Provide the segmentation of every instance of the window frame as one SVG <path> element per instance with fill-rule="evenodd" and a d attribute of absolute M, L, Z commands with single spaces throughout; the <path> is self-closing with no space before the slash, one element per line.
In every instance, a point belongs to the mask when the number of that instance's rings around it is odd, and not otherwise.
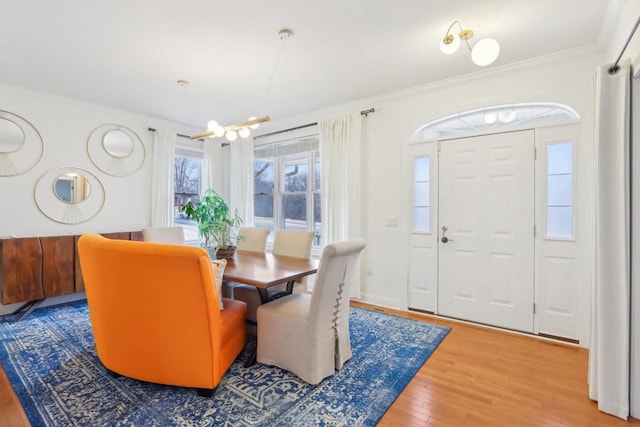
<path fill-rule="evenodd" d="M 431 154 L 421 154 L 412 156 L 412 181 L 413 185 L 412 202 L 412 213 L 411 232 L 415 234 L 432 234 L 432 192 L 432 164 L 433 160 Z M 423 183 L 427 183 L 429 191 L 428 204 L 426 205 L 417 205 L 415 196 L 416 184 L 417 182 Z M 416 180 L 416 172 L 415 163 L 416 159 L 424 159 L 428 159 L 429 165 L 428 176 L 428 180 Z M 420 230 L 415 227 L 416 221 L 416 207 L 428 208 L 428 213 L 427 230 Z"/>
<path fill-rule="evenodd" d="M 264 196 L 271 195 L 273 206 L 273 229 L 267 238 L 268 245 L 272 244 L 275 230 L 285 229 L 286 221 L 283 210 L 284 195 L 306 195 L 306 217 L 304 230 L 313 231 L 316 235 L 312 244 L 312 248 L 320 248 L 320 242 L 321 222 L 317 224 L 315 212 L 314 197 L 321 197 L 321 183 L 316 181 L 316 171 L 315 167 L 320 158 L 319 149 L 280 155 L 255 157 L 253 162 L 260 161 L 272 162 L 274 168 L 273 175 L 273 193 L 257 193 L 254 189 L 253 200 L 255 204 L 256 196 Z M 306 191 L 285 192 L 285 167 L 296 163 L 305 164 L 307 169 L 306 174 Z M 290 144 L 296 140 L 301 140 L 307 138 L 299 138 L 274 143 L 269 145 Z M 254 223 L 258 223 L 256 214 L 254 209 Z M 265 147 L 257 145 L 256 151 Z M 322 217 L 322 206 L 320 213 Z"/>
<path fill-rule="evenodd" d="M 544 229 L 543 236 L 544 240 L 553 241 L 575 241 L 576 235 L 576 170 L 576 141 L 572 139 L 560 139 L 546 142 L 544 146 L 544 188 L 545 192 L 544 197 Z M 571 176 L 571 205 L 549 205 L 549 176 L 561 176 L 566 175 Z M 563 144 L 569 144 L 571 148 L 571 160 L 570 158 L 571 169 L 571 173 L 559 173 L 549 174 L 549 147 L 555 145 L 561 145 Z M 571 207 L 571 213 L 570 220 L 571 222 L 570 227 L 571 231 L 569 236 L 549 235 L 549 207 Z"/>
<path fill-rule="evenodd" d="M 194 202 L 198 201 L 203 191 L 204 165 L 204 154 L 201 148 L 185 146 L 175 144 L 173 162 L 174 171 L 173 178 L 174 182 L 173 193 L 173 198 L 172 205 L 175 211 L 177 207 L 176 205 L 177 197 L 175 190 L 176 190 L 175 164 L 177 158 L 181 157 L 195 159 L 199 161 L 198 185 L 197 196 Z M 188 223 L 178 223 L 185 231 L 185 243 L 192 245 L 199 245 L 202 239 L 199 233 L 199 227 L 197 221 L 187 219 Z M 179 209 L 174 214 L 173 220 L 175 225 L 178 219 Z M 198 237 L 195 238 L 189 237 L 194 234 Z"/>

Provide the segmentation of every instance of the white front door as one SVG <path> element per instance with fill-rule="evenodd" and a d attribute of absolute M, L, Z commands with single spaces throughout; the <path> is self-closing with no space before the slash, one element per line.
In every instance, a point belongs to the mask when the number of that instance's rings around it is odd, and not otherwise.
<path fill-rule="evenodd" d="M 438 312 L 443 315 L 533 333 L 534 271 L 534 130 L 527 130 L 451 140 L 441 142 L 439 168 L 439 223 Z"/>

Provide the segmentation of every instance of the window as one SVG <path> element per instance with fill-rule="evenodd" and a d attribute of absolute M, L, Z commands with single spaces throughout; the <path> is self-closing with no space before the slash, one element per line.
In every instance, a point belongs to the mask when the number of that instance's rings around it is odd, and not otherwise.
<path fill-rule="evenodd" d="M 547 237 L 558 238 L 571 238 L 573 235 L 573 142 L 561 142 L 559 143 L 552 143 L 547 145 L 547 226 L 546 233 Z"/>
<path fill-rule="evenodd" d="M 415 157 L 413 161 L 413 185 L 414 189 L 413 196 L 413 228 L 414 232 L 430 232 L 430 156 Z"/>
<path fill-rule="evenodd" d="M 269 228 L 272 232 L 279 229 L 308 230 L 315 231 L 314 247 L 320 244 L 321 222 L 321 202 L 320 163 L 317 135 L 263 146 L 256 146 L 254 158 L 254 222 L 257 227 Z M 274 238 L 272 233 L 269 239 Z"/>
<path fill-rule="evenodd" d="M 200 239 L 197 221 L 189 219 L 186 216 L 181 210 L 189 201 L 195 203 L 199 201 L 201 189 L 202 154 L 196 151 L 192 151 L 180 149 L 176 149 L 174 160 L 174 222 L 184 228 L 186 241 L 197 241 Z"/>
<path fill-rule="evenodd" d="M 568 106 L 554 103 L 521 103 L 513 104 L 492 106 L 468 111 L 444 117 L 426 124 L 418 129 L 412 136 L 412 140 L 417 141 L 456 137 L 495 130 L 503 131 L 509 128 L 535 127 L 544 124 L 575 121 L 579 118 L 578 114 Z"/>

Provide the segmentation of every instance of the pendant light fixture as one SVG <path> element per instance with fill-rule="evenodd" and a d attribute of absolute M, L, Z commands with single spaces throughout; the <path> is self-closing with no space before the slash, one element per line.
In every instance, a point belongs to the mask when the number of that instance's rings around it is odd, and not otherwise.
<path fill-rule="evenodd" d="M 472 48 L 469 41 L 474 35 L 473 30 L 463 28 L 460 22 L 456 20 L 451 24 L 440 42 L 440 49 L 445 54 L 452 54 L 456 52 L 461 44 L 461 40 L 463 40 L 471 53 L 471 58 L 474 63 L 479 66 L 485 66 L 489 65 L 495 61 L 499 55 L 500 47 L 497 41 L 491 38 L 486 38 L 479 40 Z M 458 31 L 453 30 L 457 23 Z"/>
<path fill-rule="evenodd" d="M 250 117 L 247 121 L 225 126 L 220 125 L 214 120 L 209 121 L 207 125 L 207 131 L 191 136 L 192 140 L 208 137 L 212 138 L 225 136 L 226 139 L 231 142 L 235 141 L 238 137 L 247 138 L 251 135 L 251 129 L 256 129 L 262 123 L 270 121 L 270 116 L 263 116 L 261 117 Z M 270 77 L 261 104 L 259 111 L 262 111 L 274 76 L 276 71 L 283 48 L 285 40 L 293 36 L 293 31 L 288 29 L 283 29 L 278 32 L 278 36 L 282 42 Z"/>

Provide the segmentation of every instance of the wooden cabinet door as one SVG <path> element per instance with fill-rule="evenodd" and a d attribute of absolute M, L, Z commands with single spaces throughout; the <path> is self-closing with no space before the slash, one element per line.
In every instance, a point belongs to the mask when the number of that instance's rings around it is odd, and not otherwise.
<path fill-rule="evenodd" d="M 0 285 L 2 289 L 2 304 L 10 304 L 38 300 L 45 297 L 42 285 L 42 250 L 39 239 L 36 237 L 26 238 L 4 239 L 0 240 L 1 249 L 0 266 Z"/>
<path fill-rule="evenodd" d="M 71 294 L 75 292 L 74 274 L 75 266 L 75 244 L 74 236 L 52 236 L 48 237 L 40 237 L 42 249 L 42 285 L 45 298 L 63 295 Z"/>

